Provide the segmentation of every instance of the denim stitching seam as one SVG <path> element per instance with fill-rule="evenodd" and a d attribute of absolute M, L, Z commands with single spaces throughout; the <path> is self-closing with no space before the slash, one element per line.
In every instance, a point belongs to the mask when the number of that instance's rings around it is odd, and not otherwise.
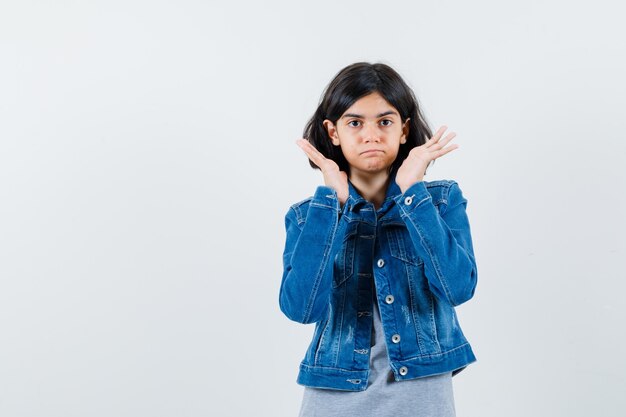
<path fill-rule="evenodd" d="M 329 254 L 336 231 L 338 220 L 334 217 L 334 223 L 330 234 L 326 243 L 326 247 L 324 255 L 319 269 L 311 292 L 311 295 L 308 301 L 305 311 L 304 320 L 306 323 L 309 319 L 313 305 L 313 301 L 316 297 L 328 260 Z"/>
<path fill-rule="evenodd" d="M 402 209 L 405 215 L 413 226 L 417 232 L 420 237 L 421 243 L 428 253 L 433 266 L 439 280 L 443 286 L 447 296 L 452 304 L 456 306 L 456 304 L 451 294 L 447 283 L 441 272 L 439 264 L 436 258 L 433 254 L 432 250 L 428 243 L 428 241 L 424 239 L 424 234 L 420 228 L 413 220 L 406 210 Z"/>

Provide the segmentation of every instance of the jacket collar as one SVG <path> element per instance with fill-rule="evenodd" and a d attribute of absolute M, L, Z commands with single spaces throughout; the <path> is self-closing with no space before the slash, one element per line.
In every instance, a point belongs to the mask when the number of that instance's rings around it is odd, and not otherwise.
<path fill-rule="evenodd" d="M 403 194 L 395 181 L 397 171 L 396 169 L 392 169 L 384 201 L 379 210 L 381 214 L 387 211 L 395 202 L 394 197 Z M 371 204 L 361 196 L 350 180 L 348 178 L 349 195 L 348 200 L 350 208 L 362 205 Z"/>

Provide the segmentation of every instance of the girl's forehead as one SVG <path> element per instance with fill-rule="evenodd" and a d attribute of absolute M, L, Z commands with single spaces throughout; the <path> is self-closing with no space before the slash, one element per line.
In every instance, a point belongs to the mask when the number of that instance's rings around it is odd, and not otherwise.
<path fill-rule="evenodd" d="M 362 97 L 352 104 L 344 113 L 341 117 L 361 117 L 372 118 L 381 117 L 387 115 L 395 115 L 399 116 L 399 112 L 383 97 L 379 93 L 375 92 L 363 97 Z"/>

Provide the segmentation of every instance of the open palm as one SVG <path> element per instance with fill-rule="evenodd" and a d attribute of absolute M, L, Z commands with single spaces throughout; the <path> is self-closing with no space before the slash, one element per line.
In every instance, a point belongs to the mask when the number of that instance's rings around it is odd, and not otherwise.
<path fill-rule="evenodd" d="M 324 178 L 325 185 L 332 188 L 336 191 L 341 207 L 345 204 L 349 194 L 348 179 L 346 172 L 340 170 L 336 162 L 323 156 L 307 139 L 298 139 L 296 142 L 307 155 L 322 171 Z"/>
<path fill-rule="evenodd" d="M 444 138 L 439 140 L 448 127 L 444 125 L 440 127 L 436 133 L 425 143 L 412 149 L 398 170 L 396 177 L 396 182 L 403 193 L 411 186 L 416 183 L 423 180 L 424 174 L 427 167 L 431 161 L 440 157 L 459 147 L 458 143 L 445 148 L 443 147 L 450 142 L 456 135 L 454 132 L 450 133 Z"/>

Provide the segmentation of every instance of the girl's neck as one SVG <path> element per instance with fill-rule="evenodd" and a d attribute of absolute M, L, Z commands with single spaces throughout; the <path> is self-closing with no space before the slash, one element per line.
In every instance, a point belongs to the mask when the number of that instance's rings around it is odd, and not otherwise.
<path fill-rule="evenodd" d="M 383 171 L 376 173 L 361 172 L 351 169 L 350 177 L 350 181 L 362 197 L 368 201 L 373 203 L 377 211 L 382 206 L 387 190 L 390 177 L 388 170 Z"/>

